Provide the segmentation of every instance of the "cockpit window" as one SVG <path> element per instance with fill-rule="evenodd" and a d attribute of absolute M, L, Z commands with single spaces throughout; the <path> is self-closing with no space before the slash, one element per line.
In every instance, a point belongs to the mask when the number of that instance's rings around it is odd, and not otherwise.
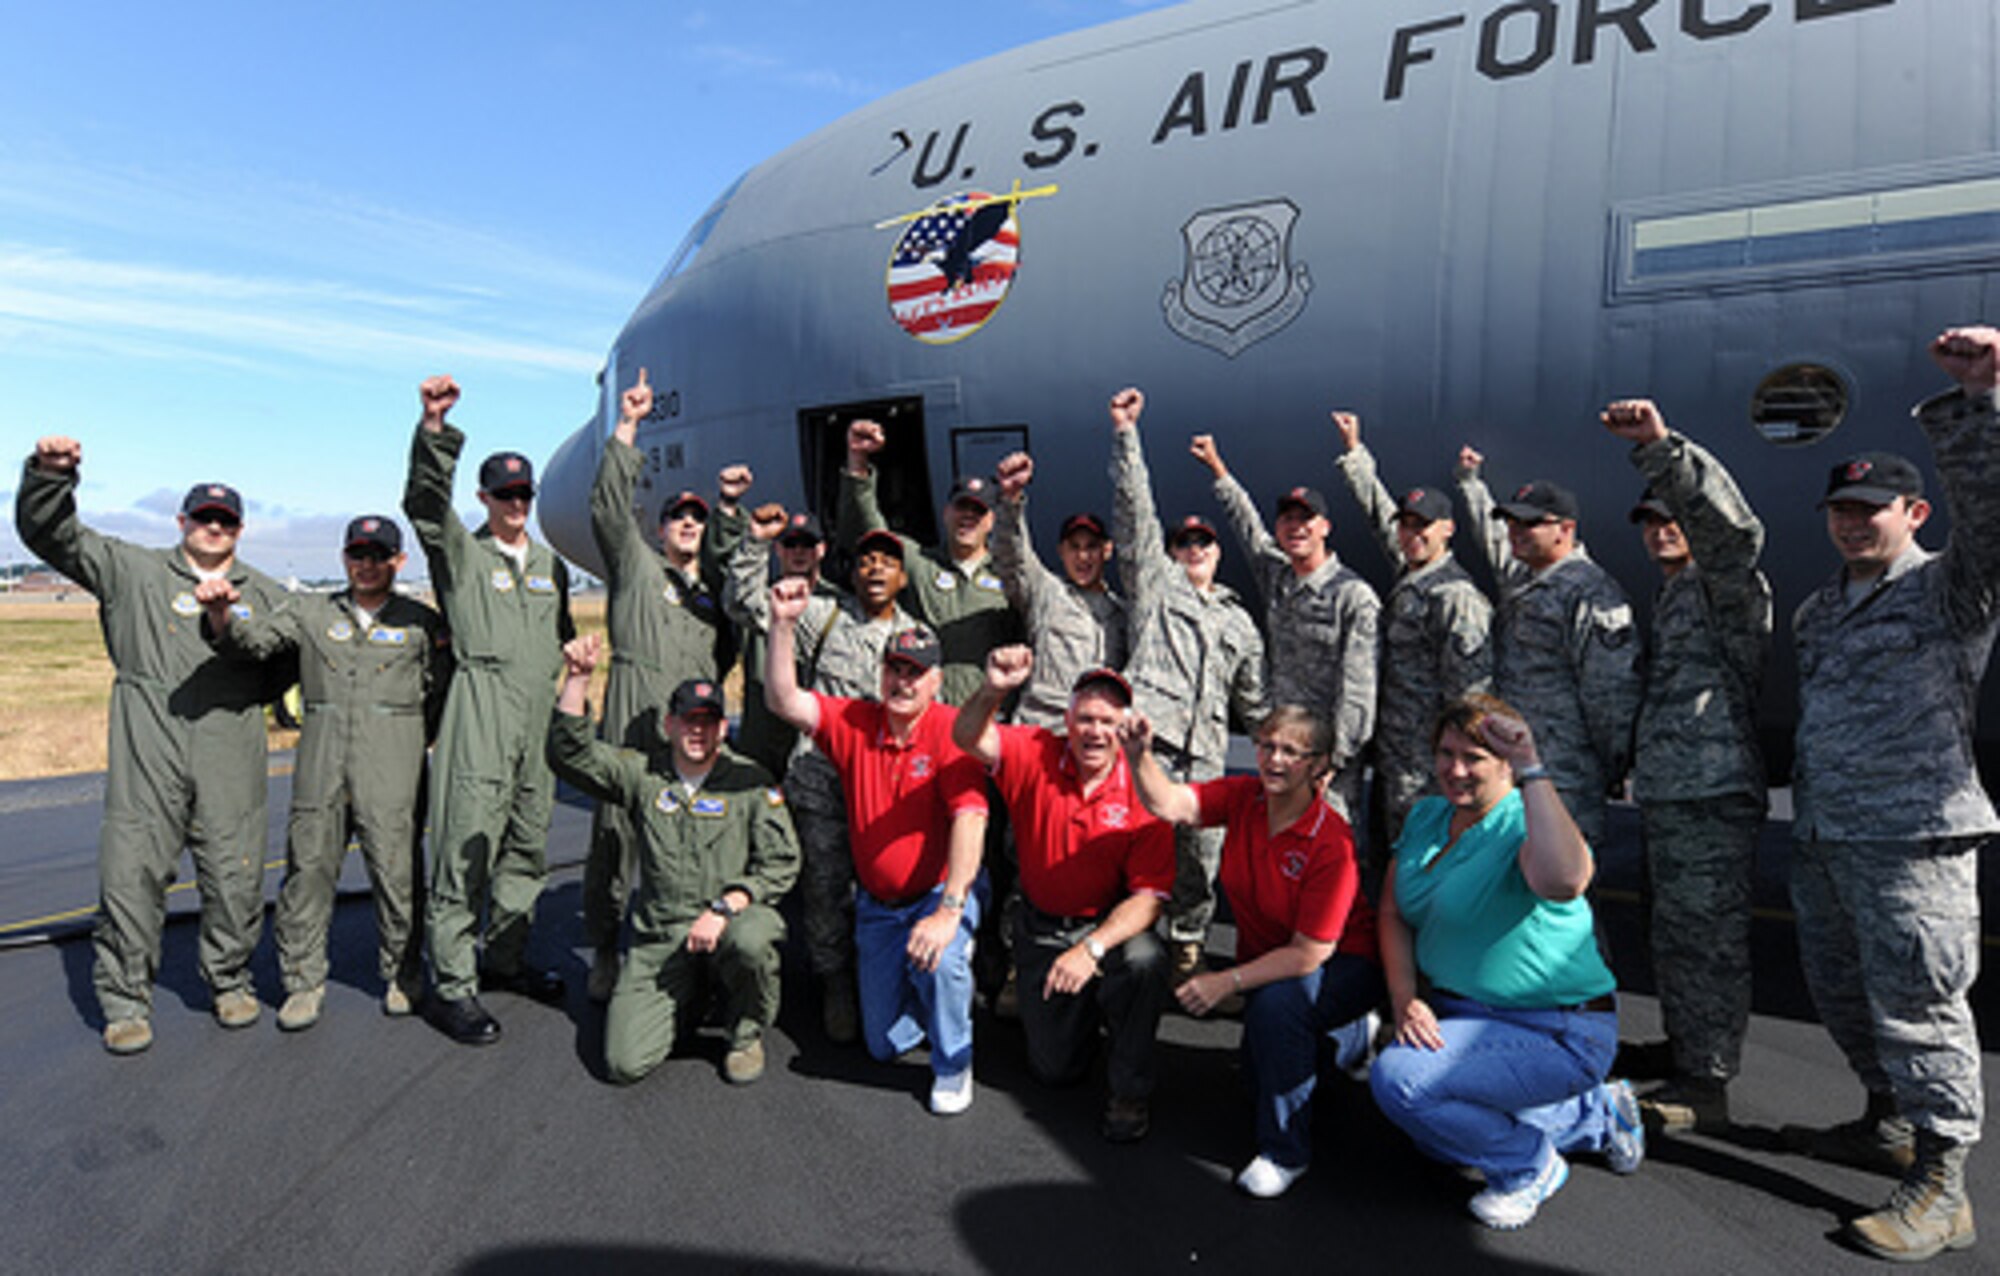
<path fill-rule="evenodd" d="M 691 267 L 736 192 L 747 177 L 747 173 L 735 180 L 714 202 L 696 223 L 679 246 L 660 277 L 655 284 L 655 288 Z"/>

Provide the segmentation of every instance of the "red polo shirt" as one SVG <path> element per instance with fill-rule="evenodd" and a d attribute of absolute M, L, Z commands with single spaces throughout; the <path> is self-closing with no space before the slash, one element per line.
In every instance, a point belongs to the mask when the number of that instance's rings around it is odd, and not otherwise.
<path fill-rule="evenodd" d="M 1146 811 L 1134 790 L 1126 760 L 1120 751 L 1112 773 L 1087 797 L 1064 738 L 1038 727 L 1000 726 L 1000 758 L 991 775 L 1011 814 L 1018 853 L 1021 887 L 1029 902 L 1046 914 L 1098 918 L 1131 894 L 1144 892 L 1169 899 L 1175 881 L 1176 861 L 1173 828 Z"/>
<path fill-rule="evenodd" d="M 1246 962 L 1288 943 L 1295 933 L 1316 941 L 1335 943 L 1338 952 L 1379 961 L 1374 910 L 1361 892 L 1350 827 L 1340 814 L 1322 801 L 1314 801 L 1296 822 L 1273 836 L 1269 831 L 1267 796 L 1258 776 L 1246 775 L 1193 784 L 1203 826 L 1227 825 L 1219 877 L 1237 927 L 1237 962 Z"/>
<path fill-rule="evenodd" d="M 909 740 L 899 744 L 889 733 L 885 709 L 880 703 L 814 694 L 820 716 L 813 742 L 838 770 L 846 798 L 852 854 L 859 884 L 879 901 L 901 904 L 936 887 L 946 877 L 951 819 L 959 812 L 988 810 L 978 762 L 958 749 L 950 738 L 956 710 L 933 703 L 918 720 Z"/>

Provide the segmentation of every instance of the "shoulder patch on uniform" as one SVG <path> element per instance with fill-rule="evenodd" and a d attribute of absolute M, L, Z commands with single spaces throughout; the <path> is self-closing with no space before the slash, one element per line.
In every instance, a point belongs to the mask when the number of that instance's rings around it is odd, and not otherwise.
<path fill-rule="evenodd" d="M 375 644 L 399 646 L 407 645 L 409 638 L 409 630 L 402 628 L 379 626 L 372 627 L 367 636 L 368 641 Z"/>
<path fill-rule="evenodd" d="M 553 577 L 542 575 L 527 575 L 525 579 L 525 586 L 528 591 L 543 594 L 556 592 L 556 585 Z"/>
<path fill-rule="evenodd" d="M 201 612 L 201 606 L 196 600 L 191 592 L 183 591 L 173 597 L 170 605 L 173 612 L 184 617 L 193 617 Z"/>
<path fill-rule="evenodd" d="M 718 796 L 696 796 L 690 805 L 690 809 L 693 815 L 708 818 L 720 818 L 728 813 L 728 801 L 726 797 Z"/>
<path fill-rule="evenodd" d="M 787 803 L 781 787 L 772 787 L 765 790 L 765 799 L 767 806 L 774 808 L 784 807 Z"/>
<path fill-rule="evenodd" d="M 957 588 L 958 578 L 955 573 L 948 570 L 940 570 L 934 580 L 935 586 L 939 589 L 948 591 Z"/>
<path fill-rule="evenodd" d="M 1592 606 L 1592 623 L 1597 630 L 1600 641 L 1606 646 L 1614 649 L 1621 648 L 1631 641 L 1634 631 L 1632 612 L 1629 604 L 1618 604 L 1610 606 Z"/>
<path fill-rule="evenodd" d="M 508 568 L 501 567 L 492 569 L 490 576 L 491 587 L 498 592 L 511 592 L 515 586 L 513 574 Z"/>
<path fill-rule="evenodd" d="M 673 581 L 669 579 L 665 583 L 662 593 L 665 600 L 671 605 L 680 605 L 681 597 L 679 590 Z"/>

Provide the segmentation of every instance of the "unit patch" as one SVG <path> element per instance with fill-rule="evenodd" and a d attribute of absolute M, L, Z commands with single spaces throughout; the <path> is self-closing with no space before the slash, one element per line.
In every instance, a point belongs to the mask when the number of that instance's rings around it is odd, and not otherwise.
<path fill-rule="evenodd" d="M 1179 335 L 1230 357 L 1290 324 L 1305 307 L 1312 282 L 1305 264 L 1290 261 L 1291 233 L 1300 211 L 1289 199 L 1282 199 L 1203 210 L 1193 215 L 1182 227 L 1183 276 L 1168 283 L 1161 302 L 1166 324 Z"/>
<path fill-rule="evenodd" d="M 491 587 L 497 592 L 505 593 L 513 590 L 515 586 L 513 574 L 509 569 L 502 567 L 492 569 L 490 576 Z"/>
<path fill-rule="evenodd" d="M 174 597 L 170 605 L 172 610 L 178 615 L 185 617 L 193 617 L 199 614 L 202 609 L 191 592 L 183 591 Z"/>
<path fill-rule="evenodd" d="M 351 623 L 343 619 L 334 621 L 325 632 L 328 639 L 335 642 L 345 642 L 350 640 L 354 635 L 355 630 Z"/>
<path fill-rule="evenodd" d="M 662 787 L 656 798 L 655 803 L 656 808 L 663 813 L 674 814 L 680 809 L 681 804 L 672 786 Z"/>

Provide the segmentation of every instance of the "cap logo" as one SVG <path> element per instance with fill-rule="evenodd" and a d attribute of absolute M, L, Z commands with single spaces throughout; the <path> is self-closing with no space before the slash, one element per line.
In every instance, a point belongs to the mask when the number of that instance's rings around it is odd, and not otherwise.
<path fill-rule="evenodd" d="M 1533 483 L 1523 485 L 1517 490 L 1514 497 L 1515 500 L 1522 500 L 1527 498 L 1533 490 Z"/>
<path fill-rule="evenodd" d="M 1845 480 L 1849 482 L 1859 481 L 1872 471 L 1873 463 L 1865 460 L 1858 460 L 1849 463 L 1845 468 L 1844 475 Z"/>
<path fill-rule="evenodd" d="M 1199 516 L 1190 514 L 1184 518 L 1183 526 L 1192 528 L 1201 526 Z"/>
<path fill-rule="evenodd" d="M 796 513 L 791 518 L 791 524 L 796 527 L 803 527 L 806 521 L 806 515 L 803 513 Z"/>
<path fill-rule="evenodd" d="M 694 690 L 695 696 L 703 698 L 707 698 L 713 696 L 713 689 L 708 683 L 697 683 Z"/>
<path fill-rule="evenodd" d="M 518 472 L 521 468 L 521 462 L 519 458 L 509 456 L 505 463 L 507 470 L 511 472 Z"/>
<path fill-rule="evenodd" d="M 377 530 L 379 526 L 379 521 L 371 518 L 366 520 L 362 523 L 362 530 L 366 532 L 373 532 Z"/>
<path fill-rule="evenodd" d="M 1422 499 L 1424 494 L 1422 489 L 1411 489 L 1405 498 L 1405 502 L 1411 504 L 1417 503 Z"/>
<path fill-rule="evenodd" d="M 1302 487 L 1295 487 L 1290 493 L 1291 498 L 1302 499 L 1306 496 L 1306 489 Z"/>
<path fill-rule="evenodd" d="M 211 485 L 207 491 L 210 496 L 219 498 L 225 496 L 225 489 L 218 485 Z"/>
<path fill-rule="evenodd" d="M 966 480 L 965 487 L 968 492 L 979 492 L 984 490 L 985 485 L 983 479 L 976 477 Z"/>

